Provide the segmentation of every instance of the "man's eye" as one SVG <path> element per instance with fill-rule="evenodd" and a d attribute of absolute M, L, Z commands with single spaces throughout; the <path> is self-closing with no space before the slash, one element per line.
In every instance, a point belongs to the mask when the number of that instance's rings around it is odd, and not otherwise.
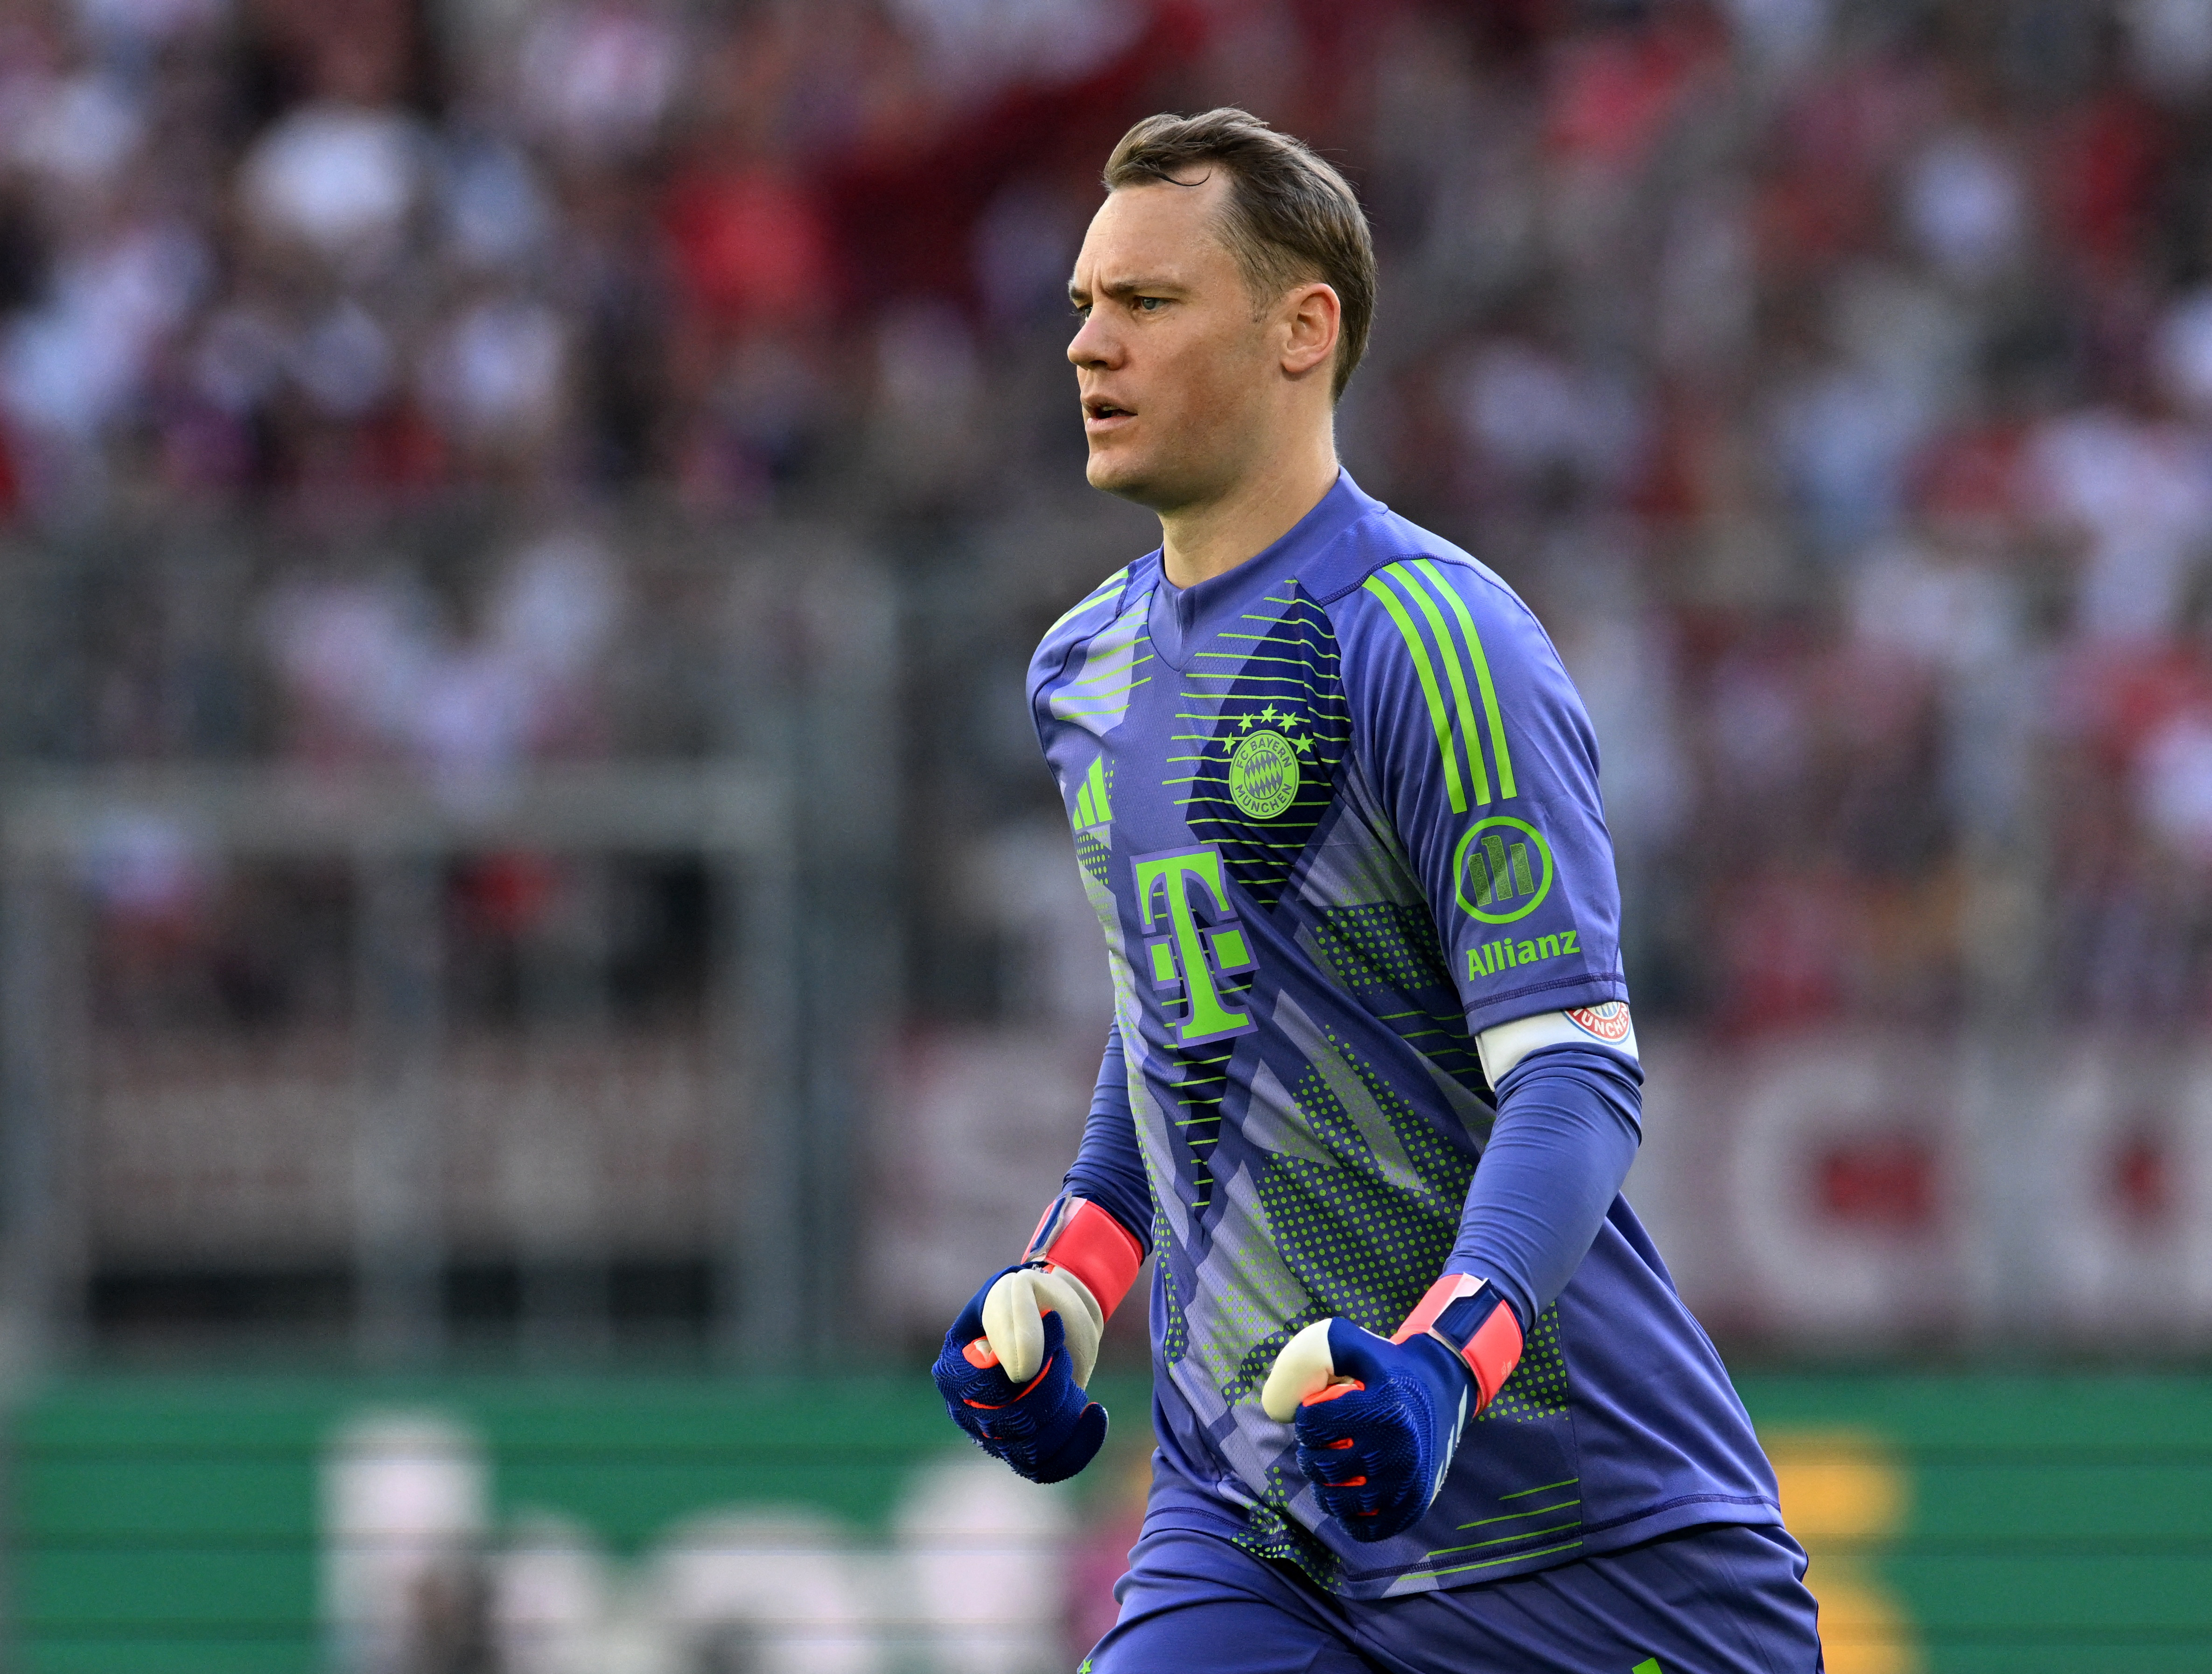
<path fill-rule="evenodd" d="M 1164 299 L 1148 296 L 1141 296 L 1135 299 L 1133 305 L 1138 311 L 1149 313 L 1158 311 L 1164 304 Z"/>

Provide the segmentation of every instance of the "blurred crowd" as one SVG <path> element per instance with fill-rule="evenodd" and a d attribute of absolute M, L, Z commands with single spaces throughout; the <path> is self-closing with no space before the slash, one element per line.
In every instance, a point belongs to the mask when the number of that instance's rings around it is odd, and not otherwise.
<path fill-rule="evenodd" d="M 1364 485 L 1483 557 L 1531 599 L 1582 683 L 1603 744 L 1639 1007 L 1745 1031 L 1837 1015 L 1938 1022 L 2033 1006 L 2160 1027 L 2212 1007 L 2212 0 L 12 0 L 0 14 L 0 496 L 18 553 L 121 524 L 261 532 L 222 651 L 276 695 L 260 748 L 410 756 L 450 770 L 578 749 L 666 750 L 651 721 L 611 726 L 623 663 L 712 618 L 696 589 L 646 586 L 639 507 L 727 537 L 793 519 L 836 527 L 911 585 L 908 655 L 931 690 L 904 711 L 916 831 L 973 849 L 1051 806 L 1020 728 L 1017 675 L 1036 630 L 1096 576 L 1041 556 L 1042 583 L 1004 587 L 1006 530 L 1042 551 L 1103 515 L 1083 498 L 1063 286 L 1113 138 L 1149 111 L 1237 102 L 1322 146 L 1359 186 L 1383 261 L 1375 349 L 1341 409 L 1340 443 Z M 431 544 L 382 569 L 329 559 L 349 539 L 456 505 L 487 508 L 483 551 L 456 582 Z M 191 753 L 190 728 L 147 742 L 124 728 L 76 754 Z M 93 636 L 125 685 L 147 635 Z M 155 614 L 189 619 L 190 572 Z"/>

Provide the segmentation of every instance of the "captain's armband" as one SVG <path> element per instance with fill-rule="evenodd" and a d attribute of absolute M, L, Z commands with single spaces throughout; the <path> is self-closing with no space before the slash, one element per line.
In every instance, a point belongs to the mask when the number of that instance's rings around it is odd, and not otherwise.
<path fill-rule="evenodd" d="M 1613 1001 L 1566 1011 L 1553 1011 L 1516 1020 L 1484 1030 L 1475 1041 L 1486 1080 L 1493 1088 L 1524 1058 L 1539 1049 L 1559 1045 L 1599 1046 L 1618 1052 L 1641 1064 L 1629 1006 L 1624 1001 Z"/>

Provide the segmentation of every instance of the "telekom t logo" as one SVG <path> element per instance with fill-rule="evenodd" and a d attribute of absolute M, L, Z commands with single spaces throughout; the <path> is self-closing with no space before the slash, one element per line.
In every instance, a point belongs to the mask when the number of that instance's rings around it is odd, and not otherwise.
<path fill-rule="evenodd" d="M 1195 1044 L 1251 1032 L 1257 1027 L 1248 1014 L 1226 1005 L 1216 979 L 1255 969 L 1248 942 L 1229 903 L 1219 854 L 1208 845 L 1133 857 L 1149 973 L 1159 989 L 1182 989 L 1187 1013 L 1176 1027 L 1181 1044 Z M 1164 920 L 1165 934 L 1150 934 Z"/>

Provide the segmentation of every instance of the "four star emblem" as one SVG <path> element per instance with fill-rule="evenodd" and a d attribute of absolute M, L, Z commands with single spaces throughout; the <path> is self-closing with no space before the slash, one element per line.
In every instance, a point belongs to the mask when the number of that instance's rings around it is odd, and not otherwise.
<path fill-rule="evenodd" d="M 1286 741 L 1293 742 L 1300 754 L 1310 754 L 1311 750 L 1310 723 L 1306 718 L 1291 712 L 1281 710 L 1272 703 L 1256 714 L 1248 712 L 1238 718 L 1237 731 L 1241 734 L 1249 734 L 1256 724 L 1269 726 L 1285 734 Z M 1294 737 L 1300 726 L 1306 727 L 1309 736 L 1303 738 Z"/>

